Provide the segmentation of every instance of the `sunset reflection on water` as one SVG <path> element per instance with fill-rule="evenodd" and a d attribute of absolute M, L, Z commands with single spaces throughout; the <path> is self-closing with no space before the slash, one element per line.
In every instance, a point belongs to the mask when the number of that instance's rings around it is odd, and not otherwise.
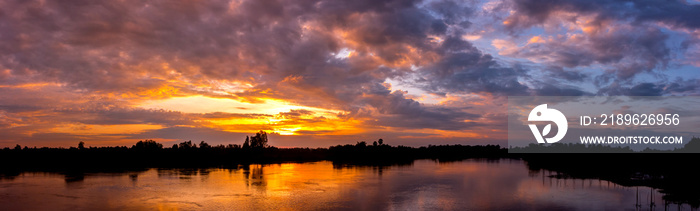
<path fill-rule="evenodd" d="M 260 165 L 243 165 L 230 169 L 151 169 L 139 172 L 117 173 L 69 174 L 25 173 L 0 180 L 0 210 L 41 210 L 84 209 L 93 210 L 116 209 L 183 210 L 201 209 L 210 210 L 325 210 L 329 209 L 376 210 L 454 209 L 499 210 L 507 209 L 524 210 L 548 209 L 579 210 L 634 209 L 635 203 L 649 202 L 651 189 L 645 188 L 639 189 L 644 201 L 636 201 L 636 188 L 620 186 L 606 181 L 575 179 L 560 179 L 548 176 L 556 173 L 543 171 L 531 172 L 521 160 L 470 160 L 444 163 L 428 160 L 419 160 L 410 165 L 399 165 L 383 167 L 336 165 L 328 161 L 308 163 L 291 163 Z M 662 207 L 661 194 L 654 190 L 654 200 Z"/>

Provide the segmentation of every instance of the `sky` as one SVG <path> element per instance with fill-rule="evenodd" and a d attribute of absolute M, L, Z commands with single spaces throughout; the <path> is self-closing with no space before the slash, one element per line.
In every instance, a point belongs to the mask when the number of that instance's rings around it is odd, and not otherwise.
<path fill-rule="evenodd" d="M 188 140 L 213 144 L 241 144 L 246 136 L 261 130 L 271 133 L 269 144 L 280 147 L 321 147 L 382 139 L 388 144 L 415 146 L 446 144 L 507 144 L 507 96 L 694 96 L 700 93 L 700 1 L 552 1 L 530 0 L 457 1 L 363 0 L 352 1 L 306 0 L 174 1 L 170 0 L 62 1 L 0 0 L 0 147 L 25 146 L 68 147 L 83 141 L 88 146 L 129 146 L 139 140 L 150 139 L 169 145 Z"/>

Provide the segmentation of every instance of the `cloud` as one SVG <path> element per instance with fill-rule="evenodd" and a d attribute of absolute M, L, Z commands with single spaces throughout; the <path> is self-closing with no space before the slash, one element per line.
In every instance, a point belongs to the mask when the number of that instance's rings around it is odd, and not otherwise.
<path fill-rule="evenodd" d="M 688 79 L 666 84 L 656 81 L 634 82 L 635 75 L 674 67 L 675 55 L 684 53 L 672 45 L 678 39 L 667 31 L 686 34 L 698 27 L 697 6 L 672 2 L 660 3 L 654 2 L 510 1 L 479 6 L 480 2 L 371 0 L 350 1 L 305 0 L 301 1 L 138 1 L 132 0 L 109 2 L 75 1 L 68 3 L 11 0 L 0 2 L 0 116 L 0 128 L 11 133 L 1 139 L 15 141 L 53 133 L 56 137 L 114 140 L 161 137 L 168 140 L 194 136 L 223 140 L 228 136 L 264 129 L 280 133 L 324 135 L 347 138 L 360 134 L 376 134 L 403 131 L 416 137 L 440 135 L 444 140 L 479 136 L 472 131 L 503 127 L 503 117 L 495 110 L 506 95 L 590 95 L 581 86 L 597 87 L 596 94 L 692 95 L 697 93 L 697 81 Z M 170 99 L 197 99 L 188 96 L 224 99 L 240 112 L 183 110 L 184 105 L 175 100 L 165 109 L 148 109 L 141 106 L 147 102 Z M 141 125 L 144 129 L 127 133 L 107 133 L 103 127 Z M 506 24 L 494 24 L 483 17 L 501 13 Z M 423 95 L 437 96 L 438 102 L 429 102 L 413 97 Z M 600 69 L 600 75 L 586 75 L 579 68 Z M 270 105 L 285 107 L 280 111 L 263 110 Z M 693 49 L 694 38 L 687 38 L 686 49 Z M 67 128 L 86 128 L 80 132 L 66 133 Z M 91 137 L 84 134 L 98 130 L 105 132 Z M 542 25 L 545 32 L 528 31 Z M 195 106 L 203 102 L 188 102 L 186 106 Z M 655 11 L 646 6 L 664 6 Z M 496 51 L 480 42 L 492 44 Z"/>
<path fill-rule="evenodd" d="M 668 24 L 686 28 L 696 28 L 700 27 L 699 15 L 696 11 L 700 10 L 700 6 L 691 4 L 684 1 L 669 1 L 665 2 L 649 1 L 587 1 L 583 0 L 571 1 L 559 1 L 514 0 L 511 3 L 516 10 L 514 15 L 508 19 L 511 27 L 528 27 L 537 24 L 541 24 L 558 12 L 563 11 L 569 11 L 584 14 L 596 14 L 598 19 L 632 19 L 635 23 L 650 22 L 663 22 Z"/>
<path fill-rule="evenodd" d="M 633 79 L 638 75 L 643 74 L 659 76 L 664 75 L 663 71 L 670 69 L 678 59 L 685 60 L 686 65 L 695 63 L 683 58 L 693 54 L 694 48 L 688 48 L 687 44 L 697 42 L 698 38 L 696 32 L 700 24 L 697 19 L 700 6 L 680 1 L 657 2 L 651 1 L 553 1 L 507 0 L 500 3 L 500 7 L 507 8 L 511 13 L 503 17 L 503 27 L 510 35 L 510 39 L 500 41 L 512 43 L 510 47 L 500 49 L 500 54 L 511 57 L 524 58 L 548 66 L 562 67 L 571 69 L 582 68 L 602 70 L 596 84 L 604 86 L 609 85 L 614 81 L 631 84 Z M 523 43 L 524 38 L 530 39 Z"/>
<path fill-rule="evenodd" d="M 437 50 L 442 55 L 441 59 L 430 65 L 423 67 L 418 75 L 419 79 L 416 82 L 424 84 L 426 89 L 437 93 L 445 92 L 468 93 L 486 93 L 500 95 L 526 95 L 529 88 L 518 81 L 518 77 L 526 75 L 526 70 L 522 69 L 503 67 L 498 64 L 491 55 L 484 54 L 468 42 L 457 37 L 448 36 L 442 43 Z"/>
<path fill-rule="evenodd" d="M 565 70 L 564 68 L 558 67 L 550 67 L 545 69 L 545 70 L 550 77 L 554 78 L 563 79 L 567 81 L 574 82 L 583 82 L 588 79 L 590 79 L 590 76 L 585 74 L 578 71 Z"/>
<path fill-rule="evenodd" d="M 666 44 L 669 36 L 658 28 L 649 26 L 638 26 L 621 23 L 607 23 L 594 31 L 586 32 L 588 26 L 582 26 L 584 32 L 570 32 L 565 35 L 554 35 L 540 39 L 536 42 L 530 42 L 522 46 L 514 46 L 502 51 L 501 54 L 520 58 L 526 58 L 533 61 L 559 67 L 573 68 L 580 67 L 590 67 L 594 65 L 604 65 L 605 73 L 622 80 L 627 80 L 640 73 L 652 71 L 656 69 L 666 69 L 672 58 L 670 46 Z M 571 22 L 580 22 L 575 19 Z"/>
<path fill-rule="evenodd" d="M 536 95 L 539 96 L 576 96 L 593 95 L 590 93 L 588 93 L 577 88 L 573 87 L 567 87 L 562 85 L 558 86 L 555 86 L 550 84 L 546 84 L 541 87 L 537 89 L 536 90 Z"/>
<path fill-rule="evenodd" d="M 620 85 L 615 83 L 609 86 L 602 88 L 597 93 L 603 95 L 616 96 L 660 96 L 664 95 L 687 96 L 698 96 L 700 89 L 698 89 L 700 82 L 696 79 L 688 80 L 680 79 L 680 78 L 674 81 L 661 81 L 653 83 L 649 82 L 639 83 L 635 85 L 631 86 Z"/>

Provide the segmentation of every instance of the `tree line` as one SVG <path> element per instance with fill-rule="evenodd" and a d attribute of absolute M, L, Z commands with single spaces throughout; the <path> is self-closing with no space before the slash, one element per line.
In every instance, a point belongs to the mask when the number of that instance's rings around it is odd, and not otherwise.
<path fill-rule="evenodd" d="M 169 148 L 174 149 L 180 149 L 184 150 L 193 149 L 262 149 L 271 147 L 268 143 L 268 137 L 265 131 L 260 130 L 253 136 L 246 136 L 245 140 L 242 145 L 236 144 L 230 144 L 226 145 L 222 144 L 213 146 L 203 140 L 198 145 L 190 140 L 174 144 Z M 145 139 L 147 140 L 141 140 L 130 147 L 130 149 L 139 150 L 145 150 L 147 151 L 164 149 L 164 145 L 155 141 L 156 140 Z M 82 150 L 99 148 L 97 147 L 93 147 L 85 148 L 85 142 L 79 142 L 77 147 L 71 147 L 68 149 L 77 149 Z M 26 146 L 23 147 L 18 144 L 12 150 L 26 150 L 37 149 L 36 147 L 30 148 Z M 103 148 L 123 149 L 128 148 L 125 146 L 120 147 L 98 147 Z M 10 147 L 5 147 L 4 150 L 10 150 Z M 51 149 L 53 148 L 43 147 L 41 149 Z"/>
<path fill-rule="evenodd" d="M 298 162 L 328 160 L 335 162 L 350 163 L 366 165 L 388 165 L 411 162 L 416 159 L 430 159 L 453 160 L 472 158 L 499 158 L 507 156 L 507 150 L 497 145 L 476 146 L 448 145 L 420 147 L 396 146 L 387 145 L 382 138 L 372 142 L 360 141 L 354 144 L 338 145 L 325 148 L 277 148 L 268 144 L 268 134 L 262 130 L 251 136 L 247 136 L 242 144 L 212 145 L 204 141 L 196 143 L 189 140 L 167 147 L 153 140 L 141 140 L 130 147 L 123 146 L 111 147 L 87 147 L 84 142 L 80 142 L 77 147 L 63 148 L 30 148 L 17 145 L 14 149 L 6 148 L 0 151 L 0 159 L 8 161 L 0 163 L 0 171 L 20 171 L 33 170 L 44 171 L 74 169 L 74 170 L 95 169 L 103 170 L 163 167 L 218 167 L 254 163 Z"/>

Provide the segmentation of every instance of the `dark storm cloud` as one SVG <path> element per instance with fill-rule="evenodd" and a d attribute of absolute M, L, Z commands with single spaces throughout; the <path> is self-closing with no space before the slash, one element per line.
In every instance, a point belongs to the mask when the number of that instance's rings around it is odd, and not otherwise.
<path fill-rule="evenodd" d="M 557 38 L 551 41 L 529 44 L 507 55 L 528 58 L 547 58 L 551 65 L 571 68 L 589 66 L 595 64 L 603 64 L 606 72 L 620 79 L 629 79 L 641 72 L 649 72 L 658 68 L 665 69 L 671 59 L 671 48 L 665 44 L 669 36 L 657 28 L 637 26 L 631 29 L 614 29 L 608 32 L 594 33 L 584 36 Z"/>
<path fill-rule="evenodd" d="M 589 79 L 589 76 L 583 73 L 576 71 L 574 71 L 564 70 L 564 68 L 558 67 L 550 67 L 545 69 L 548 75 L 552 77 L 553 78 L 557 78 L 564 79 L 568 81 L 577 82 L 582 82 L 587 79 Z"/>
<path fill-rule="evenodd" d="M 658 21 L 681 27 L 696 28 L 700 28 L 700 5 L 694 4 L 690 4 L 684 1 L 649 1 L 651 0 L 640 1 L 618 0 L 614 1 L 562 0 L 545 1 L 531 0 L 516 0 L 512 1 L 520 17 L 529 17 L 511 26 L 524 26 L 528 27 L 534 24 L 540 24 L 552 16 L 552 13 L 559 11 L 569 11 L 584 14 L 599 14 L 599 19 L 632 19 L 638 23 L 650 21 Z"/>
<path fill-rule="evenodd" d="M 499 95 L 527 95 L 529 88 L 518 81 L 518 77 L 526 75 L 526 70 L 513 68 L 503 67 L 497 64 L 491 55 L 484 54 L 466 41 L 449 35 L 437 50 L 443 57 L 438 61 L 431 65 L 425 67 L 421 73 L 419 83 L 426 84 L 426 89 L 436 92 L 456 92 L 477 93 L 481 92 Z"/>
<path fill-rule="evenodd" d="M 700 81 L 696 80 L 689 80 L 677 79 L 677 80 L 668 82 L 664 81 L 652 83 L 650 82 L 638 83 L 631 86 L 626 86 L 615 83 L 609 86 L 601 88 L 597 94 L 614 96 L 618 95 L 625 96 L 659 96 L 666 95 L 689 96 L 696 96 L 700 94 Z"/>
<path fill-rule="evenodd" d="M 700 80 L 694 79 L 685 80 L 681 79 L 678 79 L 671 83 L 668 83 L 665 87 L 665 91 L 666 91 L 671 94 L 700 95 Z"/>
<path fill-rule="evenodd" d="M 700 27 L 700 5 L 691 5 L 682 1 L 549 1 L 516 0 L 507 2 L 512 6 L 514 14 L 507 18 L 506 26 L 512 33 L 532 27 L 565 22 L 573 24 L 583 24 L 587 31 L 583 36 L 562 38 L 558 37 L 543 43 L 529 44 L 510 55 L 529 58 L 546 57 L 554 64 L 564 67 L 581 67 L 596 64 L 605 65 L 606 73 L 615 77 L 610 79 L 628 80 L 639 73 L 648 72 L 658 69 L 666 69 L 673 58 L 671 49 L 676 48 L 682 49 L 684 46 L 669 46 L 667 33 L 660 31 L 664 26 L 682 28 L 692 31 Z M 681 43 L 698 39 L 691 36 Z"/>

